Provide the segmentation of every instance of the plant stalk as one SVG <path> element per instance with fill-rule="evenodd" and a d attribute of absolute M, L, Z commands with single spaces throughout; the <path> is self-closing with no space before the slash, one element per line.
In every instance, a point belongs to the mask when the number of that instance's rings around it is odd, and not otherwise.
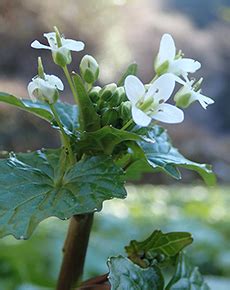
<path fill-rule="evenodd" d="M 77 93 L 75 89 L 74 85 L 72 81 L 71 76 L 68 70 L 67 66 L 66 66 L 62 68 L 64 69 L 63 70 L 66 77 L 71 90 L 75 101 L 76 103 L 77 105 L 78 103 L 78 98 Z"/>
<path fill-rule="evenodd" d="M 93 221 L 93 214 L 83 214 L 81 215 L 76 215 L 71 218 L 69 227 L 65 243 L 63 249 L 63 255 L 64 255 L 60 272 L 57 285 L 56 290 L 72 290 L 80 283 L 82 278 L 84 265 L 88 244 L 91 229 Z"/>

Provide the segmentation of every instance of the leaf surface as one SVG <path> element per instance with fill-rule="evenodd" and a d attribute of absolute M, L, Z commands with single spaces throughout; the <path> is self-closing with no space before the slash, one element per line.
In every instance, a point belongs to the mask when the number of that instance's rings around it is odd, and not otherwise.
<path fill-rule="evenodd" d="M 126 194 L 122 180 L 123 172 L 119 167 L 115 166 L 112 160 L 107 156 L 88 157 L 84 160 L 80 161 L 67 170 L 60 182 L 60 175 L 59 162 L 60 150 L 46 150 L 30 153 L 24 153 L 18 154 L 7 159 L 0 159 L 0 236 L 5 236 L 11 234 L 18 238 L 28 238 L 34 230 L 39 222 L 51 216 L 55 216 L 61 219 L 66 219 L 76 214 L 81 214 L 93 212 L 101 210 L 103 201 L 113 198 L 125 198 Z"/>
<path fill-rule="evenodd" d="M 177 255 L 183 248 L 192 243 L 193 240 L 190 233 L 184 232 L 177 232 L 163 233 L 159 230 L 155 230 L 145 241 L 139 242 L 134 240 L 130 242 L 129 246 L 126 246 L 125 249 L 128 255 L 131 260 L 139 265 L 144 267 L 149 266 L 154 259 L 159 262 L 158 259 L 163 258 L 159 255 L 163 255 L 163 257 L 173 257 Z"/>
<path fill-rule="evenodd" d="M 144 269 L 133 263 L 127 258 L 120 256 L 116 257 L 112 257 L 107 261 L 110 272 L 108 277 L 111 285 L 111 290 L 131 290 L 129 289 L 136 290 L 163 290 L 164 284 L 164 280 L 162 275 L 158 267 L 152 267 Z"/>
<path fill-rule="evenodd" d="M 136 75 L 137 73 L 137 71 L 138 67 L 136 63 L 133 63 L 129 65 L 125 72 L 121 77 L 117 84 L 117 86 L 124 86 L 124 84 L 125 80 L 128 75 Z"/>
<path fill-rule="evenodd" d="M 172 146 L 171 141 L 168 135 L 166 130 L 159 126 L 155 126 L 151 128 L 143 128 L 133 131 L 136 133 L 142 135 L 142 134 L 147 138 L 155 140 L 155 143 L 150 143 L 142 141 L 138 143 L 143 152 L 142 157 L 144 159 L 146 159 L 149 164 L 153 169 L 158 170 L 160 169 L 173 177 L 177 179 L 181 179 L 181 175 L 177 167 L 181 167 L 196 171 L 204 180 L 209 186 L 215 184 L 215 176 L 212 171 L 210 165 L 196 163 L 185 158 L 176 148 Z"/>
<path fill-rule="evenodd" d="M 193 267 L 188 259 L 183 252 L 181 252 L 178 258 L 177 265 L 177 267 L 174 275 L 165 289 L 166 290 L 208 290 L 210 289 L 208 285 L 204 282 L 204 280 L 197 267 Z"/>

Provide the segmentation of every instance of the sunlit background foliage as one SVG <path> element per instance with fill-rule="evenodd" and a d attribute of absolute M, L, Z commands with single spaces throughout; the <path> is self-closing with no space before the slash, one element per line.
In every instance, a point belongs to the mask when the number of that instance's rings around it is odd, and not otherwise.
<path fill-rule="evenodd" d="M 199 60 L 202 64 L 202 68 L 196 75 L 205 77 L 203 88 L 205 94 L 215 99 L 215 105 L 210 106 L 206 112 L 196 103 L 187 110 L 186 121 L 179 125 L 167 126 L 176 146 L 188 157 L 194 160 L 213 164 L 218 180 L 218 187 L 211 189 L 198 185 L 197 177 L 184 172 L 183 182 L 195 184 L 189 187 L 185 186 L 179 187 L 178 183 L 172 187 L 160 186 L 129 186 L 129 198 L 124 201 L 114 201 L 106 202 L 102 214 L 98 214 L 91 239 L 87 263 L 86 277 L 107 272 L 105 261 L 108 256 L 120 253 L 131 238 L 142 239 L 156 227 L 166 231 L 179 230 L 190 230 L 196 238 L 190 254 L 203 273 L 209 277 L 213 289 L 228 289 L 226 277 L 230 275 L 230 254 L 227 241 L 230 235 L 228 224 L 230 220 L 229 214 L 230 150 L 230 40 L 230 8 L 228 0 L 97 0 L 86 1 L 36 0 L 0 0 L 0 91 L 7 91 L 22 97 L 27 97 L 26 85 L 36 73 L 36 59 L 39 53 L 29 47 L 33 39 L 42 39 L 42 32 L 52 31 L 52 26 L 56 25 L 70 38 L 83 40 L 87 44 L 86 52 L 95 56 L 99 63 L 101 71 L 99 84 L 117 81 L 119 75 L 130 62 L 136 61 L 139 65 L 139 75 L 145 83 L 151 79 L 153 72 L 153 57 L 157 52 L 161 35 L 166 32 L 171 33 L 176 41 L 178 48 L 182 48 L 187 56 Z M 41 289 L 53 286 L 60 266 L 61 249 L 65 234 L 67 223 L 51 219 L 41 225 L 29 242 L 17 241 L 9 236 L 0 242 L 0 289 L 9 290 Z M 59 144 L 56 132 L 48 128 L 45 122 L 26 113 L 0 104 L 0 150 L 24 151 L 43 147 L 55 147 Z M 62 78 L 61 70 L 52 63 L 49 52 L 40 51 L 47 73 L 53 73 Z M 146 176 L 139 182 L 151 184 L 172 184 L 173 180 L 162 175 Z M 75 69 L 83 54 L 76 54 L 71 69 Z M 65 99 L 71 101 L 69 93 Z M 32 283 L 40 288 L 32 288 Z"/>

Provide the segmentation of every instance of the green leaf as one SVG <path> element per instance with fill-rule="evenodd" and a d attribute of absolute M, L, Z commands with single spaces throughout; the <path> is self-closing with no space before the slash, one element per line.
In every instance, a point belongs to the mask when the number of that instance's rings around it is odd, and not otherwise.
<path fill-rule="evenodd" d="M 81 78 L 78 74 L 73 74 L 73 80 L 77 93 L 79 105 L 79 121 L 82 131 L 94 131 L 99 129 L 100 127 L 100 119 L 98 114 L 97 114 L 93 104 L 89 97 L 89 96 L 86 90 L 83 82 Z"/>
<path fill-rule="evenodd" d="M 135 133 L 143 135 L 147 138 L 154 139 L 156 142 L 153 144 L 145 142 L 140 142 L 138 143 L 144 153 L 142 158 L 145 158 L 153 169 L 160 169 L 175 178 L 180 180 L 181 176 L 177 167 L 183 167 L 188 169 L 193 170 L 200 174 L 201 176 L 208 185 L 212 185 L 215 184 L 215 176 L 212 171 L 210 165 L 196 163 L 185 158 L 176 148 L 172 146 L 171 141 L 168 135 L 166 130 L 159 126 L 155 126 L 151 128 L 145 128 L 134 130 Z"/>
<path fill-rule="evenodd" d="M 135 263 L 143 267 L 148 267 L 150 263 L 154 260 L 161 263 L 161 259 L 165 257 L 173 257 L 177 255 L 183 248 L 192 243 L 193 240 L 190 233 L 184 232 L 177 232 L 163 233 L 159 230 L 156 230 L 145 240 L 141 242 L 138 242 L 134 240 L 130 242 L 129 246 L 126 246 L 125 249 L 127 253 L 129 258 Z M 161 255 L 165 255 L 162 258 Z"/>
<path fill-rule="evenodd" d="M 186 290 L 190 289 L 199 290 L 210 290 L 209 286 L 205 283 L 202 276 L 198 270 L 198 268 L 192 266 L 189 260 L 185 255 L 184 253 L 180 253 L 177 263 L 177 267 L 174 275 L 165 289 L 166 290 Z"/>
<path fill-rule="evenodd" d="M 111 285 L 111 290 L 131 290 L 129 289 L 136 290 L 163 290 L 164 286 L 164 280 L 160 270 L 156 266 L 145 269 L 142 268 L 137 265 L 132 263 L 129 259 L 121 256 L 116 257 L 111 257 L 107 263 L 110 271 L 108 278 Z"/>
<path fill-rule="evenodd" d="M 46 120 L 48 121 L 52 121 L 53 117 L 48 105 L 40 102 L 37 102 L 35 103 L 28 99 L 20 99 L 12 95 L 6 93 L 0 92 L 0 102 L 1 102 L 18 107 L 19 108 L 34 114 L 41 118 Z"/>
<path fill-rule="evenodd" d="M 74 135 L 72 136 L 78 135 L 79 123 L 79 114 L 77 105 L 73 105 L 68 103 L 61 102 L 57 102 L 54 106 L 59 116 L 61 122 L 62 122 L 65 131 L 69 136 Z M 58 125 L 53 123 L 54 126 L 58 128 Z"/>
<path fill-rule="evenodd" d="M 136 75 L 137 73 L 137 69 L 138 67 L 136 63 L 131 63 L 133 64 L 130 64 L 125 72 L 120 79 L 117 84 L 117 86 L 123 86 L 124 84 L 124 82 L 127 76 L 130 75 Z"/>
<path fill-rule="evenodd" d="M 76 150 L 84 150 L 84 152 L 95 152 L 93 153 L 103 152 L 107 154 L 111 154 L 115 146 L 120 143 L 129 140 L 133 140 L 137 141 L 142 139 L 143 138 L 134 133 L 122 130 L 117 129 L 111 126 L 106 126 L 94 132 L 86 132 L 81 134 L 79 141 L 77 141 L 76 146 Z"/>
<path fill-rule="evenodd" d="M 32 233 L 39 222 L 51 216 L 55 216 L 61 219 L 65 219 L 77 214 L 89 213 L 101 210 L 103 201 L 116 197 L 125 199 L 126 195 L 122 180 L 123 171 L 115 165 L 109 156 L 103 156 L 89 157 L 77 163 L 68 170 L 64 175 L 62 180 L 60 180 L 59 158 L 60 154 L 60 150 L 45 150 L 31 153 L 22 153 L 0 161 L 0 237 L 11 234 L 18 238 L 28 238 Z"/>
<path fill-rule="evenodd" d="M 58 129 L 58 125 L 54 122 L 54 117 L 48 104 L 39 101 L 33 102 L 28 99 L 21 99 L 9 94 L 0 92 L 0 102 L 15 106 L 23 110 L 31 113 L 51 123 Z M 77 106 L 62 102 L 58 101 L 54 106 L 58 113 L 65 130 L 68 135 L 75 135 L 76 131 L 79 127 L 78 117 L 79 118 L 78 110 Z"/>

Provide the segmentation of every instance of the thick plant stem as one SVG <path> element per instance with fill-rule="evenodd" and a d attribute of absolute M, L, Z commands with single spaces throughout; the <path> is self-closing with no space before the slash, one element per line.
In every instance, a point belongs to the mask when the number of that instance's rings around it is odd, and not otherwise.
<path fill-rule="evenodd" d="M 70 223 L 69 228 L 66 239 L 63 249 L 63 259 L 56 290 L 71 290 L 75 288 L 82 278 L 83 270 L 87 248 L 91 229 L 93 221 L 93 214 L 86 214 L 82 215 L 76 215 L 72 217 Z"/>

